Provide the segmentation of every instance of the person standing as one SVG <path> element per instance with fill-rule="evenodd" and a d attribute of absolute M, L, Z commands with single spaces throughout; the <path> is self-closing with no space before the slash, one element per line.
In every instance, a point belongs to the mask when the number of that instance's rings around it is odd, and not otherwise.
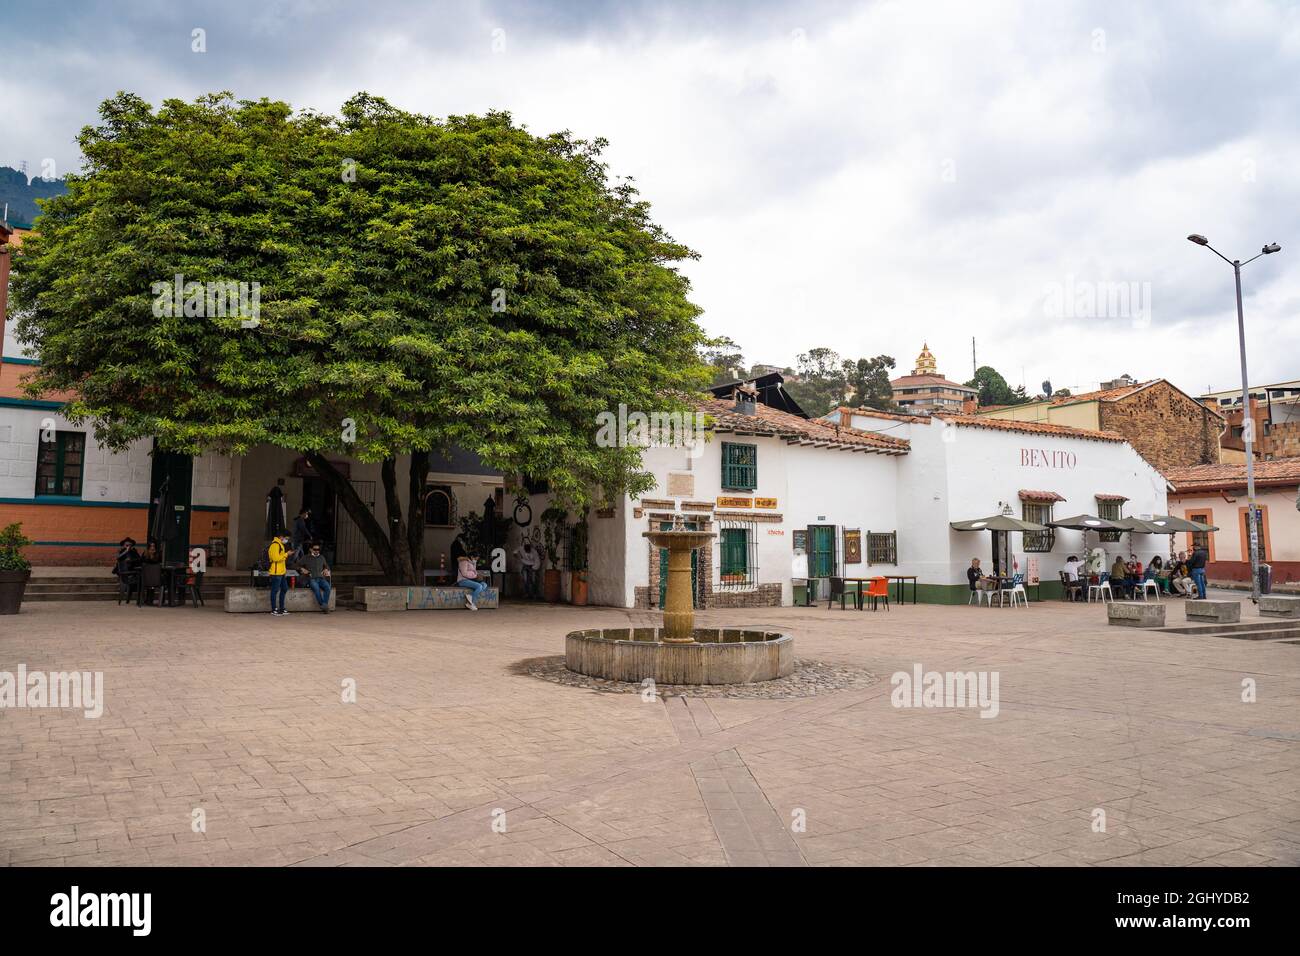
<path fill-rule="evenodd" d="M 530 540 L 525 538 L 522 544 L 515 552 L 520 561 L 523 591 L 526 598 L 534 599 L 538 597 L 538 587 L 540 580 L 540 571 L 542 564 L 540 552 L 535 548 Z"/>
<path fill-rule="evenodd" d="M 303 507 L 294 521 L 291 539 L 291 543 L 293 559 L 296 560 L 302 557 L 309 542 L 313 540 L 314 536 L 311 524 L 311 514 L 309 508 Z"/>
<path fill-rule="evenodd" d="M 313 541 L 308 547 L 308 553 L 300 560 L 300 569 L 308 578 L 309 585 L 322 612 L 329 613 L 329 604 L 332 588 L 331 578 L 332 573 L 328 562 L 322 553 L 322 548 L 319 542 Z"/>
<path fill-rule="evenodd" d="M 476 600 L 488 587 L 478 578 L 477 563 L 477 556 L 470 555 L 461 557 L 458 562 L 457 585 L 469 591 L 465 596 L 466 606 L 472 610 L 478 610 Z"/>
<path fill-rule="evenodd" d="M 1190 575 L 1195 585 L 1198 598 L 1206 599 L 1206 567 L 1208 560 L 1208 550 L 1202 546 L 1196 546 L 1189 561 Z"/>
<path fill-rule="evenodd" d="M 279 616 L 287 614 L 284 606 L 288 587 L 286 576 L 286 566 L 288 555 L 287 546 L 290 538 L 285 534 L 273 538 L 268 548 L 268 577 L 270 585 L 271 614 Z"/>

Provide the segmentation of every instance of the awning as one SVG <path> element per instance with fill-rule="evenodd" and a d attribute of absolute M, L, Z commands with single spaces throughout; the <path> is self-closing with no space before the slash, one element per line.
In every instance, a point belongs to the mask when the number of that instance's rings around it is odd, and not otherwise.
<path fill-rule="evenodd" d="M 1104 531 L 1119 530 L 1119 525 L 1113 521 L 1086 514 L 1075 516 L 1047 522 L 1050 527 L 1062 528 L 1085 531 Z"/>
<path fill-rule="evenodd" d="M 1019 491 L 1019 498 L 1023 501 L 1046 502 L 1050 502 L 1065 501 L 1064 497 L 1053 491 L 1031 490 L 1023 489 Z"/>
<path fill-rule="evenodd" d="M 950 526 L 953 530 L 962 531 L 1020 531 L 1039 532 L 1048 530 L 1046 526 L 1037 523 L 1016 518 L 1010 515 L 999 514 L 984 518 L 965 521 L 951 522 Z"/>
<path fill-rule="evenodd" d="M 1100 502 L 1126 502 L 1130 500 L 1127 496 L 1116 494 L 1102 494 L 1100 493 L 1095 495 L 1095 499 Z"/>

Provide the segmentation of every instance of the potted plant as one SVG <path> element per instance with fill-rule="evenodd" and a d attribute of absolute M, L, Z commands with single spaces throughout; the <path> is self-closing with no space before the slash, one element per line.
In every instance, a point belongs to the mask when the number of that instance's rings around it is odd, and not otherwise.
<path fill-rule="evenodd" d="M 588 556 L 589 528 L 586 509 L 584 509 L 582 516 L 574 527 L 572 539 L 570 566 L 573 572 L 571 588 L 571 603 L 578 606 L 585 606 L 588 602 Z"/>
<path fill-rule="evenodd" d="M 562 592 L 561 577 L 558 567 L 567 513 L 563 508 L 552 505 L 543 512 L 541 519 L 543 534 L 544 551 L 549 566 L 544 573 L 543 585 L 544 599 L 555 604 L 560 601 Z"/>
<path fill-rule="evenodd" d="M 4 528 L 0 533 L 0 614 L 18 614 L 27 582 L 30 577 L 30 562 L 22 555 L 22 548 L 29 546 L 33 542 L 22 534 L 20 523 L 13 523 Z"/>

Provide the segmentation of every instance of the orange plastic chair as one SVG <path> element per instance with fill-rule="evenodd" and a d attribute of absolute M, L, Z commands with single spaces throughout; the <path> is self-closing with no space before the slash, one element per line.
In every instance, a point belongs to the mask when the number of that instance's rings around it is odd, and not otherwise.
<path fill-rule="evenodd" d="M 869 580 L 869 584 L 868 588 L 864 594 L 864 598 L 870 598 L 872 602 L 873 611 L 878 609 L 878 602 L 882 597 L 885 603 L 886 609 L 889 610 L 889 603 L 888 580 L 883 577 L 874 577 Z"/>

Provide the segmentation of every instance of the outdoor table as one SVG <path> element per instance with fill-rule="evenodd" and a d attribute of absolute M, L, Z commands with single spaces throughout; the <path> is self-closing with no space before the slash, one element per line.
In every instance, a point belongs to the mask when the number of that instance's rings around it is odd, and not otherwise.
<path fill-rule="evenodd" d="M 891 582 L 897 582 L 898 586 L 898 602 L 900 605 L 905 604 L 905 590 L 907 581 L 911 582 L 913 590 L 913 604 L 917 604 L 917 587 L 918 577 L 914 575 L 885 575 L 884 577 Z"/>

